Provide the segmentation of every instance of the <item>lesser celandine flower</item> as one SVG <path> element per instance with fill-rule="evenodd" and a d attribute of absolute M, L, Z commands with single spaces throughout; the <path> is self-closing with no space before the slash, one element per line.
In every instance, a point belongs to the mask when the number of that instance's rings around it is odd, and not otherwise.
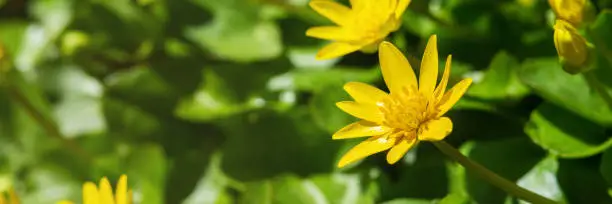
<path fill-rule="evenodd" d="M 101 179 L 98 187 L 92 182 L 86 182 L 83 186 L 83 200 L 83 204 L 132 204 L 132 192 L 128 189 L 127 184 L 127 175 L 122 175 L 119 179 L 114 194 L 109 180 L 105 177 Z M 57 204 L 71 204 L 74 202 L 66 201 L 61 201 Z"/>
<path fill-rule="evenodd" d="M 461 81 L 451 89 L 446 91 L 450 72 L 451 56 L 447 58 L 445 70 L 437 87 L 438 65 L 437 39 L 435 35 L 430 37 L 423 56 L 418 82 L 410 65 L 405 57 L 395 46 L 388 42 L 381 43 L 379 49 L 379 59 L 384 80 L 390 92 L 389 94 L 365 83 L 353 82 L 348 83 L 343 87 L 352 97 L 356 101 L 345 101 L 337 103 L 338 108 L 362 120 L 342 128 L 333 135 L 333 139 L 343 139 L 372 136 L 347 152 L 339 161 L 338 166 L 342 167 L 367 156 L 390 149 L 386 157 L 388 164 L 394 164 L 412 147 L 420 141 L 438 141 L 444 139 L 452 130 L 452 123 L 450 119 L 443 116 L 462 96 L 471 83 L 472 79 L 465 79 Z"/>
<path fill-rule="evenodd" d="M 13 188 L 10 188 L 6 194 L 5 196 L 5 193 L 0 193 L 0 204 L 20 204 L 20 202 L 19 198 Z"/>
<path fill-rule="evenodd" d="M 313 0 L 308 4 L 316 11 L 338 25 L 334 26 L 326 26 L 314 27 L 307 30 L 306 35 L 312 37 L 334 41 L 320 50 L 315 57 L 318 59 L 327 59 L 339 57 L 358 50 L 369 51 L 375 51 L 379 43 L 390 33 L 398 29 L 401 24 L 401 16 L 410 2 L 410 0 L 350 0 L 351 8 L 345 6 L 330 0 Z"/>
<path fill-rule="evenodd" d="M 567 21 L 577 26 L 582 22 L 583 18 L 583 13 L 585 6 L 586 0 L 549 0 L 550 5 L 558 19 L 562 19 Z"/>
<path fill-rule="evenodd" d="M 554 43 L 558 53 L 560 61 L 563 66 L 564 70 L 572 74 L 578 73 L 587 69 L 587 61 L 589 50 L 586 41 L 571 24 L 563 20 L 557 19 L 554 28 Z"/>

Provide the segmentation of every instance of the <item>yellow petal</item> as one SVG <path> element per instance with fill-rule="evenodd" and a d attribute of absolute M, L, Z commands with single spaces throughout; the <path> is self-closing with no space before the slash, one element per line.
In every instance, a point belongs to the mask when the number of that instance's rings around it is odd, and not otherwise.
<path fill-rule="evenodd" d="M 385 41 L 380 44 L 379 49 L 379 58 L 382 72 L 384 80 L 387 86 L 391 93 L 397 93 L 402 91 L 402 87 L 406 87 L 415 86 L 416 88 L 417 82 L 416 77 L 412 68 L 404 56 L 395 46 L 390 43 Z"/>
<path fill-rule="evenodd" d="M 365 0 L 350 0 L 351 8 L 354 10 L 359 10 L 363 8 L 364 8 L 364 3 L 363 1 Z"/>
<path fill-rule="evenodd" d="M 383 117 L 382 113 L 377 106 L 369 104 L 363 104 L 351 101 L 344 101 L 336 103 L 337 107 L 344 111 L 345 112 L 354 116 L 361 119 L 376 123 L 380 123 L 383 119 Z"/>
<path fill-rule="evenodd" d="M 379 152 L 384 151 L 392 147 L 395 143 L 396 139 L 394 138 L 389 138 L 385 135 L 386 136 L 378 136 L 372 137 L 362 142 L 347 152 L 339 161 L 338 166 L 340 168 L 368 156 Z"/>
<path fill-rule="evenodd" d="M 360 137 L 369 136 L 377 136 L 385 134 L 391 131 L 393 129 L 386 126 L 379 125 L 371 122 L 362 120 L 362 121 L 355 122 L 344 127 L 336 132 L 332 137 L 332 139 L 343 139 Z"/>
<path fill-rule="evenodd" d="M 4 193 L 0 192 L 0 204 L 8 204 L 8 203 L 5 197 Z"/>
<path fill-rule="evenodd" d="M 351 18 L 351 10 L 345 6 L 333 1 L 325 0 L 314 0 L 309 3 L 309 6 L 314 10 L 323 16 L 329 19 L 333 22 L 339 25 L 346 25 Z"/>
<path fill-rule="evenodd" d="M 434 120 L 431 120 L 424 124 L 419 128 L 419 131 L 418 136 L 419 140 L 432 141 L 439 141 L 443 139 L 449 134 L 452 132 L 453 125 L 451 120 L 446 117 L 442 117 Z"/>
<path fill-rule="evenodd" d="M 116 204 L 127 204 L 127 176 L 125 175 L 121 175 L 121 177 L 120 177 L 116 187 L 115 198 Z"/>
<path fill-rule="evenodd" d="M 317 26 L 319 27 L 315 27 L 309 28 L 306 32 L 306 36 L 322 39 L 328 40 L 343 41 L 348 41 L 355 40 L 356 38 L 351 32 L 347 32 L 347 30 L 337 26 Z"/>
<path fill-rule="evenodd" d="M 63 200 L 56 203 L 57 204 L 73 204 L 73 202 L 65 200 Z"/>
<path fill-rule="evenodd" d="M 361 45 L 346 43 L 338 42 L 334 42 L 329 44 L 324 47 L 317 53 L 316 58 L 318 60 L 323 60 L 335 58 L 354 52 L 358 50 L 362 47 Z"/>
<path fill-rule="evenodd" d="M 127 203 L 128 204 L 132 204 L 133 197 L 133 193 L 131 189 L 129 189 L 127 195 L 128 195 L 127 200 L 128 198 Z"/>
<path fill-rule="evenodd" d="M 16 193 L 13 187 L 12 186 L 9 190 L 9 198 L 10 204 L 20 204 L 20 202 L 19 198 Z"/>
<path fill-rule="evenodd" d="M 83 204 L 104 204 L 99 202 L 100 201 L 99 194 L 97 188 L 95 184 L 91 182 L 86 182 L 83 186 Z"/>
<path fill-rule="evenodd" d="M 419 91 L 425 95 L 426 97 L 431 98 L 437 81 L 438 71 L 438 60 L 437 43 L 437 39 L 436 35 L 432 35 L 429 39 L 423 55 L 422 61 L 420 69 L 419 84 Z"/>
<path fill-rule="evenodd" d="M 344 89 L 355 101 L 359 103 L 370 104 L 376 104 L 384 99 L 388 94 L 381 90 L 373 86 L 364 83 L 358 82 L 349 82 L 344 85 Z"/>
<path fill-rule="evenodd" d="M 399 0 L 399 1 L 396 7 L 395 12 L 395 16 L 397 19 L 401 19 L 401 17 L 408 6 L 410 4 L 411 0 Z"/>
<path fill-rule="evenodd" d="M 394 164 L 398 161 L 416 144 L 417 140 L 413 139 L 403 138 L 400 142 L 391 148 L 386 157 L 388 163 L 390 164 Z"/>
<path fill-rule="evenodd" d="M 446 90 L 446 88 L 448 81 L 451 69 L 451 65 L 452 57 L 451 55 L 448 55 L 445 66 L 445 69 L 441 80 L 440 83 L 435 90 L 434 94 L 435 96 L 436 101 L 439 101 L 442 97 L 444 93 Z"/>
<path fill-rule="evenodd" d="M 104 177 L 100 180 L 99 187 L 99 194 L 100 204 L 114 204 L 114 200 L 112 190 L 112 188 L 109 181 L 106 177 Z"/>
<path fill-rule="evenodd" d="M 463 95 L 472 82 L 472 79 L 468 78 L 461 81 L 454 86 L 454 87 L 444 94 L 438 105 L 439 112 L 438 113 L 438 117 L 439 117 L 445 114 Z"/>

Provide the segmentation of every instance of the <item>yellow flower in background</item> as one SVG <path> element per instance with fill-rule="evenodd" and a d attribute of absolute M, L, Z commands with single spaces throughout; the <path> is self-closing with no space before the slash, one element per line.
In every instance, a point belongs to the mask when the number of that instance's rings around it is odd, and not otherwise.
<path fill-rule="evenodd" d="M 13 188 L 10 188 L 8 192 L 6 194 L 9 196 L 7 197 L 6 198 L 5 193 L 0 193 L 0 204 L 20 204 L 20 202 L 19 198 Z"/>
<path fill-rule="evenodd" d="M 115 191 L 114 195 L 109 180 L 105 177 L 101 179 L 99 184 L 99 188 L 92 182 L 86 182 L 83 186 L 83 204 L 132 204 L 132 194 L 131 190 L 128 190 L 127 183 L 127 175 L 122 175 L 119 179 Z M 72 202 L 68 201 L 61 201 L 56 204 L 72 204 Z"/>
<path fill-rule="evenodd" d="M 586 41 L 571 24 L 563 20 L 556 20 L 554 27 L 554 43 L 558 54 L 561 61 L 563 65 L 569 65 L 569 67 L 563 67 L 567 71 L 571 73 L 575 73 L 579 72 L 581 67 L 584 67 L 587 60 L 588 54 L 587 42 Z"/>
<path fill-rule="evenodd" d="M 410 2 L 410 0 L 350 0 L 351 8 L 345 6 L 330 0 L 314 0 L 308 4 L 318 13 L 334 22 L 338 26 L 324 26 L 309 28 L 306 33 L 307 36 L 334 41 L 324 47 L 317 53 L 316 58 L 320 60 L 339 57 L 358 50 L 369 51 L 375 50 L 379 43 L 390 33 L 398 29 L 401 24 L 401 16 Z"/>
<path fill-rule="evenodd" d="M 430 37 L 423 56 L 418 80 L 406 58 L 395 46 L 388 42 L 381 43 L 379 49 L 379 59 L 384 80 L 390 92 L 389 94 L 370 85 L 358 82 L 349 82 L 343 87 L 355 101 L 343 101 L 336 104 L 339 108 L 361 120 L 342 128 L 333 135 L 333 139 L 343 139 L 372 136 L 347 152 L 339 161 L 338 166 L 339 168 L 373 154 L 390 149 L 386 157 L 388 164 L 393 164 L 403 157 L 407 151 L 420 141 L 438 141 L 444 139 L 452 130 L 452 123 L 450 119 L 443 116 L 462 96 L 471 83 L 472 79 L 465 79 L 456 84 L 452 89 L 446 91 L 450 72 L 451 56 L 448 56 L 445 69 L 440 82 L 436 88 L 438 73 L 438 63 L 437 40 L 435 35 Z"/>
<path fill-rule="evenodd" d="M 583 18 L 583 12 L 586 4 L 586 0 L 549 0 L 549 4 L 555 13 L 558 19 L 562 19 L 567 21 L 576 26 L 577 26 L 582 22 Z"/>

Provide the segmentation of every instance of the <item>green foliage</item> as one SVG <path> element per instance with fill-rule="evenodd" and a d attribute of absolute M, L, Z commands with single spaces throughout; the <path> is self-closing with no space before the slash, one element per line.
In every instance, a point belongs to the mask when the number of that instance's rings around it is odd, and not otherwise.
<path fill-rule="evenodd" d="M 52 203 L 64 199 L 81 202 L 81 185 L 87 181 L 97 182 L 106 175 L 114 185 L 121 174 L 127 174 L 136 203 L 156 204 L 161 203 L 252 203 L 409 204 L 432 203 L 522 203 L 445 157 L 431 144 L 421 142 L 395 165 L 388 165 L 383 154 L 377 154 L 343 169 L 335 168 L 339 158 L 362 139 L 331 140 L 332 133 L 357 119 L 339 110 L 334 103 L 353 99 L 342 89 L 345 82 L 360 81 L 386 90 L 379 67 L 378 55 L 358 52 L 337 59 L 322 61 L 315 60 L 316 52 L 328 42 L 304 36 L 308 27 L 330 23 L 307 6 L 308 1 L 272 0 L 52 0 L 0 1 L 0 101 L 0 193 L 14 186 L 24 203 Z M 436 1 L 414 0 L 402 18 L 402 27 L 386 39 L 399 46 L 417 71 L 426 41 L 431 34 L 437 34 L 441 69 L 449 53 L 453 56 L 449 87 L 468 76 L 474 80 L 472 87 L 447 115 L 453 120 L 453 131 L 446 140 L 477 162 L 523 187 L 562 203 L 612 203 L 612 110 L 600 92 L 612 93 L 612 42 L 612 15 L 610 0 L 592 1 L 600 11 L 595 21 L 580 28 L 594 48 L 593 76 L 599 80 L 600 91 L 583 75 L 569 75 L 563 71 L 555 53 L 548 5 L 539 1 Z"/>

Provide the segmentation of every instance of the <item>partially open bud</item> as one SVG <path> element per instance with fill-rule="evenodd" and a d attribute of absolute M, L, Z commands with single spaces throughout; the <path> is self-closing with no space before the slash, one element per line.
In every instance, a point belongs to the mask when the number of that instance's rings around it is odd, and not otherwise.
<path fill-rule="evenodd" d="M 572 24 L 578 26 L 583 20 L 583 13 L 586 8 L 586 0 L 548 0 L 551 7 L 556 15 L 558 19 L 562 19 L 567 21 Z"/>
<path fill-rule="evenodd" d="M 561 62 L 563 66 L 564 70 L 572 74 L 581 73 L 579 72 L 586 71 L 590 67 L 588 62 L 589 52 L 589 48 L 586 41 L 571 24 L 563 20 L 556 20 L 554 27 L 554 40 L 555 46 Z"/>

